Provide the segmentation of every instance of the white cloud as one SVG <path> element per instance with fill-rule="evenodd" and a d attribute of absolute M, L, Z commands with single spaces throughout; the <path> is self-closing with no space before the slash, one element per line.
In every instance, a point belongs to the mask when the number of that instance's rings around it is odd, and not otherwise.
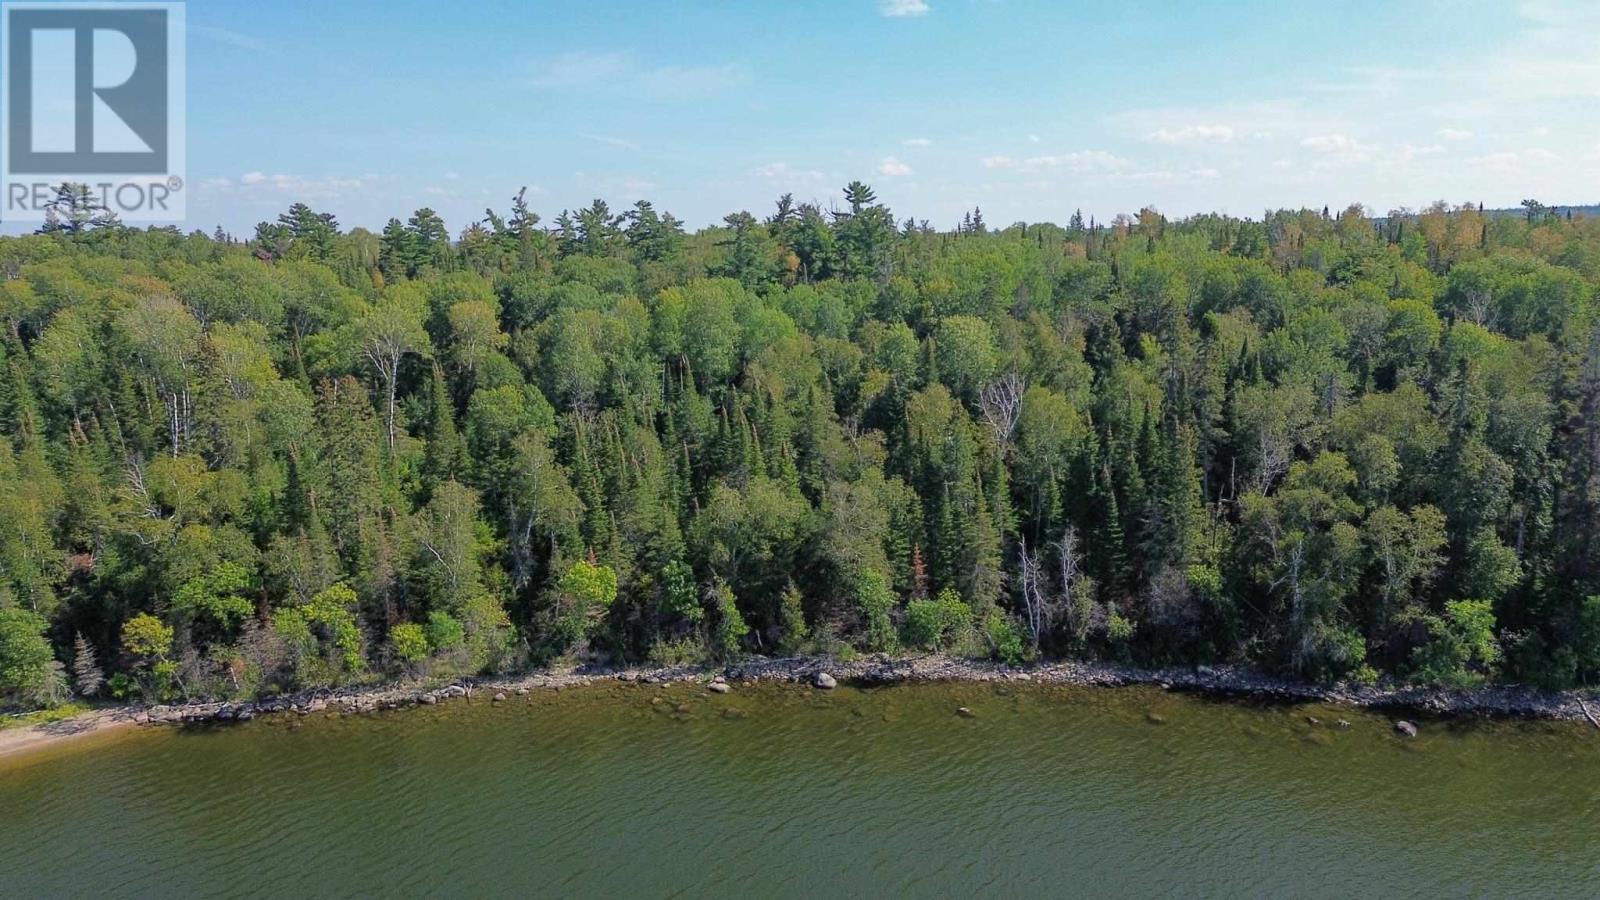
<path fill-rule="evenodd" d="M 602 53 L 568 52 L 547 61 L 532 81 L 535 86 L 553 88 L 577 87 L 595 84 L 621 75 L 629 69 L 631 64 L 627 57 L 620 53 Z"/>
<path fill-rule="evenodd" d="M 913 172 L 911 167 L 893 156 L 888 156 L 881 161 L 877 168 L 879 174 L 890 177 L 907 176 Z"/>
<path fill-rule="evenodd" d="M 1062 154 L 1031 157 L 1024 161 L 1023 169 L 1058 168 L 1078 173 L 1098 171 L 1110 171 L 1125 168 L 1130 165 L 1129 161 L 1105 151 L 1095 150 L 1086 150 Z"/>
<path fill-rule="evenodd" d="M 258 39 L 249 35 L 221 27 L 199 24 L 187 24 L 185 29 L 187 33 L 202 36 L 223 44 L 237 48 L 254 51 L 261 51 L 266 49 L 266 44 Z"/>
<path fill-rule="evenodd" d="M 785 162 L 780 161 L 758 167 L 753 170 L 753 174 L 773 184 L 805 184 L 814 185 L 827 183 L 826 173 L 816 169 L 798 169 Z"/>
<path fill-rule="evenodd" d="M 748 79 L 748 74 L 743 66 L 736 64 L 726 64 L 711 66 L 672 66 L 662 67 L 643 73 L 639 79 L 640 86 L 645 90 L 661 98 L 671 99 L 687 96 L 701 96 L 718 93 L 729 88 L 744 84 Z"/>
<path fill-rule="evenodd" d="M 1407 143 L 1401 146 L 1396 157 L 1398 162 L 1409 162 L 1420 157 L 1439 155 L 1446 152 L 1446 148 L 1438 143 L 1418 146 Z"/>
<path fill-rule="evenodd" d="M 1026 137 L 1030 143 L 1035 144 L 1041 143 L 1041 139 L 1038 135 L 1034 134 L 1030 134 Z"/>
<path fill-rule="evenodd" d="M 1548 164 L 1559 160 L 1558 155 L 1544 148 L 1528 148 L 1522 150 L 1496 152 L 1470 158 L 1465 161 L 1469 167 L 1499 175 L 1525 177 L 1536 172 L 1542 172 Z"/>
<path fill-rule="evenodd" d="M 637 151 L 641 149 L 640 145 L 633 141 L 610 136 L 587 133 L 581 133 L 580 136 L 586 139 L 607 145 L 614 146 L 630 150 Z"/>
<path fill-rule="evenodd" d="M 232 192 L 246 200 L 255 201 L 268 196 L 276 196 L 291 201 L 326 201 L 348 196 L 377 185 L 379 178 L 374 175 L 363 175 L 358 177 L 330 176 L 313 178 L 283 173 L 267 174 L 257 170 L 241 175 L 236 183 L 226 178 L 211 178 L 203 182 L 204 186 L 215 190 Z"/>
<path fill-rule="evenodd" d="M 1354 139 L 1343 134 L 1329 134 L 1305 137 L 1300 144 L 1318 153 L 1342 153 L 1351 152 L 1363 146 Z"/>
<path fill-rule="evenodd" d="M 1159 128 L 1145 137 L 1147 141 L 1165 144 L 1185 144 L 1232 141 L 1235 137 L 1234 128 L 1220 124 L 1201 124 L 1172 128 Z"/>
<path fill-rule="evenodd" d="M 1077 174 L 1118 171 L 1132 166 L 1130 161 L 1102 150 L 1084 150 L 1059 154 L 1034 156 L 1019 160 L 1003 155 L 984 157 L 979 161 L 985 168 L 998 169 L 1013 169 L 1020 172 L 1030 173 L 1045 170 L 1062 170 Z"/>
<path fill-rule="evenodd" d="M 882 0 L 879 5 L 879 10 L 884 17 L 910 17 L 923 16 L 930 12 L 930 8 L 926 0 Z"/>
<path fill-rule="evenodd" d="M 1208 167 L 1198 167 L 1184 170 L 1160 169 L 1113 173 L 1110 177 L 1113 182 L 1142 186 L 1164 186 L 1178 184 L 1189 184 L 1216 179 L 1221 175 L 1217 169 Z"/>
<path fill-rule="evenodd" d="M 1372 161 L 1376 148 L 1342 133 L 1333 133 L 1308 136 L 1301 141 L 1301 145 L 1322 157 L 1315 165 L 1325 167 L 1334 165 L 1357 164 Z"/>
<path fill-rule="evenodd" d="M 931 140 L 924 138 L 912 138 L 902 141 L 902 145 L 908 147 L 927 147 L 931 145 Z"/>
<path fill-rule="evenodd" d="M 1438 136 L 1444 140 L 1453 141 L 1462 141 L 1467 140 L 1473 137 L 1473 131 L 1465 129 L 1446 127 L 1438 130 Z"/>
<path fill-rule="evenodd" d="M 677 99 L 714 94 L 748 81 L 748 71 L 740 64 L 646 67 L 627 54 L 615 52 L 599 53 L 569 52 L 544 61 L 526 82 L 534 87 L 544 89 L 611 89 L 634 95 L 644 94 L 656 99 Z"/>
<path fill-rule="evenodd" d="M 451 171 L 445 173 L 444 177 L 448 180 L 459 180 L 460 176 L 458 172 Z"/>

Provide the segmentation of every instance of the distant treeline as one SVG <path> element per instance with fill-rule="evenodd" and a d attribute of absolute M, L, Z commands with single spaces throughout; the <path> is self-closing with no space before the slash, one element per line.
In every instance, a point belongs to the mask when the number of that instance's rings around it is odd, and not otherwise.
<path fill-rule="evenodd" d="M 1517 217 L 1443 206 L 1375 220 L 1359 208 L 1168 220 L 1151 209 L 1110 223 L 987 225 L 975 209 L 950 233 L 895 216 L 855 182 L 835 210 L 782 198 L 764 219 L 742 211 L 697 234 L 644 201 L 621 213 L 599 201 L 544 224 L 521 197 L 455 235 L 427 208 L 374 234 L 297 204 L 246 240 L 121 226 L 67 187 L 43 233 L 0 241 L 0 695 L 22 707 L 61 701 L 71 693 L 153 697 L 247 695 L 407 673 L 505 670 L 565 658 L 682 661 L 777 653 L 939 650 L 1009 659 L 1085 655 L 1154 664 L 1232 660 L 1317 679 L 1393 678 L 1463 685 L 1494 677 L 1565 686 L 1600 676 L 1600 221 L 1527 207 Z"/>

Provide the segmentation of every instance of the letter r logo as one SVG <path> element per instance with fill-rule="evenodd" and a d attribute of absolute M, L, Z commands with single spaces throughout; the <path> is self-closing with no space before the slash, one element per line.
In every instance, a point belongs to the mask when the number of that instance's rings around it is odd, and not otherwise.
<path fill-rule="evenodd" d="M 58 8 L 6 7 L 5 12 L 7 150 L 9 171 L 14 174 L 165 174 L 169 166 L 168 9 L 64 5 Z"/>

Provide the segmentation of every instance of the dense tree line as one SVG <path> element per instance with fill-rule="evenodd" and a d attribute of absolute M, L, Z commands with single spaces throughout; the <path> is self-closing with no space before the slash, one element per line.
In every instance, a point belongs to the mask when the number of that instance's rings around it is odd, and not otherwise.
<path fill-rule="evenodd" d="M 1464 685 L 1495 676 L 1568 686 L 1600 672 L 1600 222 L 1547 213 L 1492 216 L 1468 205 L 1372 218 L 1359 208 L 1167 220 L 1151 209 L 1108 223 L 986 225 L 976 209 L 949 233 L 894 215 L 858 182 L 834 210 L 781 198 L 765 219 L 742 211 L 697 234 L 645 201 L 619 213 L 600 201 L 543 225 L 521 196 L 453 237 L 427 208 L 372 234 L 298 204 L 249 238 L 124 228 L 67 192 L 42 234 L 0 240 L 0 674 L 0 692 L 15 706 L 56 702 L 73 692 L 152 697 L 246 695 L 403 673 L 503 670 L 566 658 L 675 661 L 776 653 L 932 650 L 1002 657 L 1087 655 L 1146 663 L 1237 661 L 1317 679 L 1389 677 Z"/>

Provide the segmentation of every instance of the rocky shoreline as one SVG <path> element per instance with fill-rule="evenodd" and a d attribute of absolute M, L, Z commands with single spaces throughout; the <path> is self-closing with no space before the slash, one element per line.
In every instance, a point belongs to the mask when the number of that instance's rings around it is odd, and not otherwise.
<path fill-rule="evenodd" d="M 472 697 L 503 701 L 508 695 L 612 681 L 647 683 L 698 682 L 783 682 L 817 685 L 819 680 L 867 686 L 937 682 L 1030 682 L 1055 685 L 1107 686 L 1153 685 L 1169 690 L 1282 703 L 1321 703 L 1443 717 L 1491 717 L 1594 721 L 1600 698 L 1590 707 L 1586 696 L 1576 691 L 1553 693 L 1513 684 L 1469 690 L 1351 685 L 1327 686 L 1276 678 L 1239 666 L 1148 669 L 1104 663 L 1060 662 L 1020 667 L 938 656 L 896 657 L 879 654 L 848 660 L 819 657 L 753 659 L 722 667 L 617 668 L 599 667 L 539 672 L 517 676 L 462 679 L 444 685 L 390 684 L 367 688 L 321 690 L 254 702 L 217 702 L 148 707 L 134 712 L 133 721 L 143 724 L 249 721 L 259 715 L 304 714 L 326 711 L 357 714 L 439 703 Z"/>
<path fill-rule="evenodd" d="M 847 660 L 813 657 L 747 660 L 724 667 L 615 668 L 595 667 L 545 671 L 516 676 L 463 679 L 444 684 L 404 683 L 309 691 L 266 700 L 242 702 L 221 701 L 98 710 L 60 722 L 0 732 L 0 754 L 118 725 L 181 725 L 243 722 L 268 715 L 361 714 L 475 698 L 502 701 L 511 695 L 615 681 L 639 683 L 702 682 L 726 692 L 728 683 L 785 682 L 828 688 L 840 683 L 873 686 L 937 682 L 1029 682 L 1053 685 L 1116 686 L 1149 685 L 1168 690 L 1278 703 L 1322 703 L 1436 717 L 1496 717 L 1588 721 L 1600 729 L 1600 699 L 1575 692 L 1551 693 L 1513 684 L 1469 690 L 1351 685 L 1326 686 L 1271 677 L 1245 667 L 1231 666 L 1149 669 L 1094 662 L 1055 662 L 1017 668 L 985 661 L 934 656 L 896 657 L 879 654 Z"/>

